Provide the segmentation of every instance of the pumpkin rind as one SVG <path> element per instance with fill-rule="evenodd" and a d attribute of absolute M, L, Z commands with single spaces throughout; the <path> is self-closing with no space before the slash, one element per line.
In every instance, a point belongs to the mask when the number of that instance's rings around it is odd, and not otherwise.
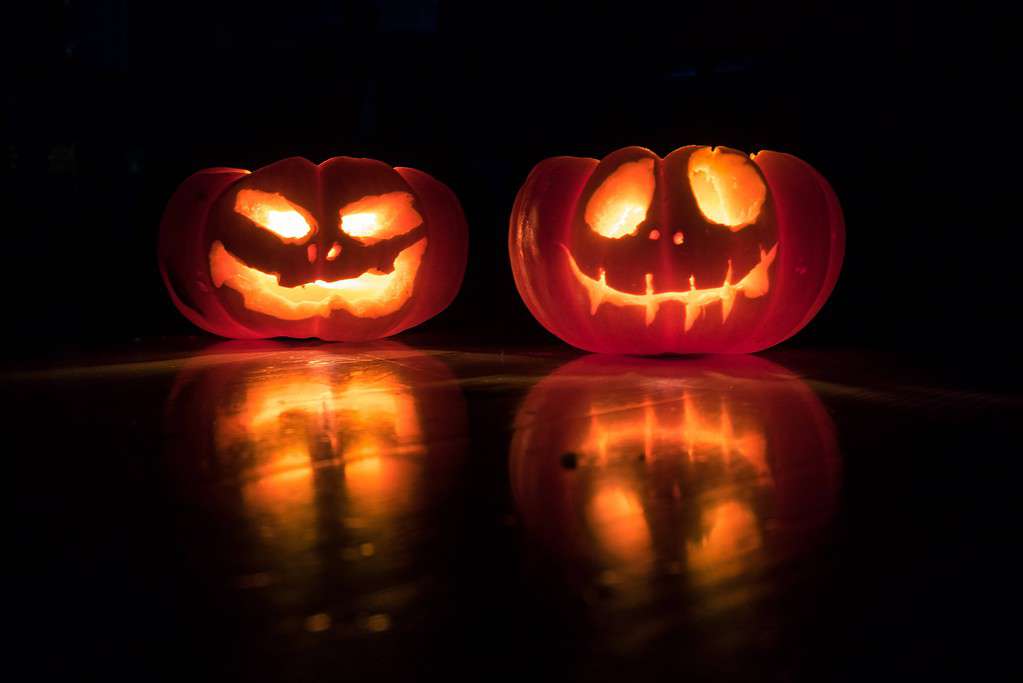
<path fill-rule="evenodd" d="M 678 149 L 662 159 L 640 146 L 620 149 L 602 160 L 558 157 L 537 164 L 518 194 L 510 220 L 509 251 L 515 283 L 527 307 L 544 327 L 570 344 L 589 351 L 632 354 L 754 352 L 783 341 L 807 324 L 825 302 L 836 283 L 844 251 L 844 225 L 837 199 L 827 182 L 807 164 L 787 154 L 764 152 L 749 157 L 737 150 L 691 146 Z M 657 183 L 644 216 L 632 212 L 631 224 L 594 229 L 592 201 L 607 201 L 606 183 L 617 182 L 616 171 L 639 162 L 653 169 Z M 748 206 L 701 206 L 697 192 L 712 186 L 723 192 L 720 201 L 748 202 Z M 693 163 L 705 168 L 715 159 L 724 177 L 694 176 Z"/>
<path fill-rule="evenodd" d="M 286 159 L 252 173 L 238 169 L 208 169 L 192 175 L 172 196 L 161 223 L 159 247 L 160 270 L 175 306 L 194 323 L 212 333 L 232 338 L 313 337 L 335 341 L 362 341 L 389 336 L 427 320 L 449 305 L 460 287 L 467 260 L 467 227 L 460 205 L 450 189 L 424 173 L 410 169 L 394 169 L 376 160 L 336 157 L 317 166 L 301 158 Z M 356 217 L 389 220 L 400 211 L 394 230 L 383 230 L 381 239 L 348 235 L 342 228 L 344 207 L 365 206 L 367 201 L 385 212 Z M 302 227 L 279 230 L 259 222 L 291 213 Z"/>

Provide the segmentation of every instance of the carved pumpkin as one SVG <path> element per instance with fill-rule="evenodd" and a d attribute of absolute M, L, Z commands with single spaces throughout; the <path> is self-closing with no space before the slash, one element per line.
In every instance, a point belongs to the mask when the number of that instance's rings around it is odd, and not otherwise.
<path fill-rule="evenodd" d="M 302 158 L 288 158 L 252 173 L 241 169 L 213 168 L 195 173 L 175 192 L 162 219 L 159 248 L 161 274 L 175 304 L 184 315 L 206 331 L 233 338 L 313 337 L 344 342 L 386 337 L 418 324 L 441 312 L 452 300 L 460 287 L 467 259 L 467 229 L 461 207 L 451 190 L 423 172 L 407 168 L 393 168 L 375 160 L 337 157 L 317 166 Z"/>
<path fill-rule="evenodd" d="M 844 251 L 844 226 L 839 203 L 827 182 L 807 164 L 790 155 L 766 151 L 749 156 L 731 149 L 688 146 L 676 150 L 663 159 L 640 146 L 621 149 L 600 160 L 569 157 L 550 158 L 535 167 L 519 192 L 511 215 L 509 245 L 513 275 L 522 298 L 539 323 L 571 345 L 594 352 L 639 354 L 759 351 L 784 340 L 805 326 L 827 299 L 837 280 Z"/>
<path fill-rule="evenodd" d="M 684 572 L 696 582 L 717 582 L 762 565 L 778 554 L 804 546 L 812 530 L 822 528 L 832 516 L 837 502 L 840 466 L 834 426 L 814 393 L 797 377 L 781 367 L 753 356 L 718 356 L 694 361 L 591 356 L 572 361 L 542 380 L 528 394 L 515 419 L 509 466 L 514 500 L 527 528 L 573 570 L 600 576 L 611 571 L 620 578 Z"/>

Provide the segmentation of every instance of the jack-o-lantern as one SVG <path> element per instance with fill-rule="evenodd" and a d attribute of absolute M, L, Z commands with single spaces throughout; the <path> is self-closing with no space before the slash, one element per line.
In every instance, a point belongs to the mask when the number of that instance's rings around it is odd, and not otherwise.
<path fill-rule="evenodd" d="M 832 516 L 837 502 L 840 466 L 834 428 L 816 395 L 797 377 L 781 367 L 752 356 L 718 356 L 694 361 L 591 356 L 570 362 L 539 382 L 530 392 L 516 415 L 509 465 L 514 499 L 527 529 L 574 572 L 599 578 L 607 575 L 638 590 L 649 584 L 646 577 L 682 573 L 698 585 L 714 584 L 759 569 L 804 547 Z"/>
<path fill-rule="evenodd" d="M 518 194 L 511 216 L 509 246 L 514 279 L 525 304 L 543 326 L 570 344 L 589 351 L 628 354 L 752 352 L 767 348 L 795 334 L 819 311 L 837 281 L 844 251 L 844 223 L 838 202 L 828 183 L 805 162 L 786 154 L 765 151 L 752 155 L 721 147 L 686 146 L 662 159 L 649 150 L 635 146 L 618 150 L 601 160 L 570 157 L 549 158 L 535 167 Z"/>
<path fill-rule="evenodd" d="M 460 288 L 467 257 L 467 228 L 459 202 L 450 189 L 425 173 L 409 168 L 392 168 L 376 160 L 336 157 L 317 166 L 302 158 L 286 159 L 251 173 L 241 169 L 213 168 L 194 173 L 174 194 L 164 214 L 160 232 L 159 259 L 162 276 L 177 308 L 194 323 L 212 333 L 231 338 L 312 337 L 340 341 L 359 341 L 385 337 L 421 323 L 445 309 Z"/>

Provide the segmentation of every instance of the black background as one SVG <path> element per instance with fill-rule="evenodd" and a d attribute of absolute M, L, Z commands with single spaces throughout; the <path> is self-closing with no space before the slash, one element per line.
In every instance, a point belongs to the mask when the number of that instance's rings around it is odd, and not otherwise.
<path fill-rule="evenodd" d="M 9 24 L 14 76 L 5 94 L 9 136 L 4 162 L 22 218 L 5 226 L 7 272 L 18 331 L 8 339 L 39 349 L 198 332 L 172 307 L 158 276 L 154 249 L 160 216 L 173 189 L 193 171 L 212 165 L 254 169 L 295 154 L 317 162 L 336 155 L 366 156 L 427 171 L 453 188 L 464 205 L 471 231 L 470 261 L 463 290 L 451 307 L 423 328 L 451 339 L 505 343 L 554 341 L 531 318 L 515 292 L 506 253 L 507 219 L 516 191 L 534 164 L 553 155 L 603 156 L 624 145 L 644 145 L 663 155 L 684 144 L 722 144 L 748 151 L 768 149 L 790 152 L 810 162 L 833 183 L 847 215 L 848 245 L 844 270 L 830 303 L 792 344 L 929 349 L 985 348 L 1008 321 L 1001 294 L 1011 283 L 1014 227 L 992 211 L 1003 152 L 993 138 L 988 59 L 1006 51 L 987 28 L 1002 23 L 997 17 L 969 18 L 955 10 L 913 9 L 904 3 L 848 4 L 750 2 L 650 5 L 635 2 L 563 4 L 413 2 L 68 2 Z"/>

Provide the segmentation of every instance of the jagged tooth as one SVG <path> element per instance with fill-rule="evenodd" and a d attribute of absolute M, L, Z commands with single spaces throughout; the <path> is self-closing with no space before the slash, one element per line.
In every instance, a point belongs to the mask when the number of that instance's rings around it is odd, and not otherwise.
<path fill-rule="evenodd" d="M 685 309 L 685 316 L 684 331 L 687 332 L 691 329 L 702 310 L 702 307 L 698 304 L 690 303 L 692 304 L 686 304 Z"/>
<path fill-rule="evenodd" d="M 654 298 L 653 277 L 652 273 L 646 273 L 646 290 L 647 300 L 645 310 L 645 325 L 650 326 L 656 317 L 659 308 L 659 304 Z"/>
<path fill-rule="evenodd" d="M 726 322 L 729 317 L 736 298 L 735 292 L 731 287 L 726 285 L 723 289 L 721 298 L 722 308 L 722 323 Z"/>

